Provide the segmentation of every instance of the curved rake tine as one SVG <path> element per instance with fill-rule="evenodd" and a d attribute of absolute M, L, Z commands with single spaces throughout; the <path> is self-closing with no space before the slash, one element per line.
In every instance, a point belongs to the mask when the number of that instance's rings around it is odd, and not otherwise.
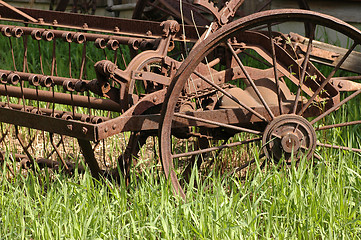
<path fill-rule="evenodd" d="M 56 152 L 55 148 L 54 148 L 48 153 L 46 158 L 50 158 L 53 153 Z M 58 143 L 57 142 L 56 146 L 58 149 L 61 143 L 62 143 L 62 139 L 60 139 Z M 55 139 L 54 142 L 55 144 Z"/>
<path fill-rule="evenodd" d="M 83 77 L 86 65 L 86 48 L 87 44 L 86 42 L 82 43 L 84 44 L 83 47 L 82 58 L 80 70 L 79 79 L 83 79 Z"/>
<path fill-rule="evenodd" d="M 69 73 L 69 77 L 72 78 L 72 72 L 71 68 L 72 70 L 71 57 L 71 44 L 69 41 L 68 46 L 68 65 Z"/>
<path fill-rule="evenodd" d="M 24 50 L 23 61 L 23 72 L 29 72 L 28 61 L 27 57 L 28 51 L 28 36 L 24 36 L 23 39 Z"/>
<path fill-rule="evenodd" d="M 105 167 L 105 170 L 108 171 L 108 167 L 106 162 L 106 158 L 105 154 L 106 156 L 105 143 L 106 145 L 105 140 L 104 138 L 102 141 L 102 157 L 103 163 Z"/>
<path fill-rule="evenodd" d="M 33 146 L 33 142 L 35 141 L 36 137 L 38 134 L 38 130 L 37 130 L 35 135 L 32 137 L 31 138 L 26 147 L 26 149 L 32 148 L 31 149 L 34 151 L 35 150 Z M 28 128 L 28 135 L 31 136 L 31 130 L 32 129 Z"/>
<path fill-rule="evenodd" d="M 35 162 L 33 157 L 32 156 L 29 152 L 27 147 L 26 147 L 24 142 L 21 137 L 18 129 L 18 126 L 14 125 L 15 129 L 15 134 L 17 139 L 24 151 L 26 155 L 34 167 L 34 162 Z"/>
<path fill-rule="evenodd" d="M 5 158 L 2 152 L 0 152 L 0 161 L 1 165 L 5 163 L 6 166 L 8 170 L 9 170 L 13 177 L 15 177 L 15 174 L 13 170 L 10 166 L 8 162 L 5 161 Z M 11 154 L 10 157 L 12 158 Z M 12 161 L 14 162 L 13 158 Z"/>
<path fill-rule="evenodd" d="M 39 59 L 41 71 L 42 75 L 44 75 L 43 64 L 41 50 L 40 41 L 37 41 L 38 45 Z"/>
<path fill-rule="evenodd" d="M 117 53 L 117 48 L 114 52 L 114 64 L 117 64 L 117 58 L 118 54 Z"/>
<path fill-rule="evenodd" d="M 12 58 L 14 70 L 17 71 L 15 60 L 15 58 L 13 46 L 11 38 L 9 36 L 9 41 L 10 47 Z"/>
<path fill-rule="evenodd" d="M 2 141 L 3 143 L 6 137 L 9 133 L 9 128 L 6 129 L 5 134 L 3 128 L 3 123 L 1 123 L 1 135 L 2 135 L 0 139 L 0 144 Z"/>
<path fill-rule="evenodd" d="M 5 159 L 2 153 L 0 153 L 0 162 L 1 162 L 5 163 L 6 167 L 9 171 L 14 178 L 16 175 L 13 169 L 7 161 L 5 161 Z M 15 158 L 14 160 L 13 157 L 10 153 L 9 157 L 10 157 L 12 162 L 15 162 Z"/>
<path fill-rule="evenodd" d="M 125 59 L 124 54 L 121 47 L 118 48 L 121 54 L 122 60 L 125 68 L 127 68 L 127 64 Z"/>
<path fill-rule="evenodd" d="M 52 147 L 53 147 L 57 154 L 63 165 L 68 172 L 69 168 L 67 164 L 64 160 L 57 146 L 54 141 L 53 134 L 54 133 L 49 133 Z"/>
<path fill-rule="evenodd" d="M 52 56 L 51 71 L 51 76 L 55 75 L 54 74 L 54 71 L 57 76 L 56 60 L 56 39 L 53 39 L 53 43 Z"/>

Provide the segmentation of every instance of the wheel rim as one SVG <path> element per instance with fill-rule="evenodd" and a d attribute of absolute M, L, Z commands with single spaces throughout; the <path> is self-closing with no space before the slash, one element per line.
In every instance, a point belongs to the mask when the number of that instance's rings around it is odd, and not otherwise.
<path fill-rule="evenodd" d="M 185 155 L 172 153 L 172 144 L 170 140 L 172 135 L 172 127 L 183 121 L 194 125 L 215 128 L 231 129 L 235 132 L 248 132 L 249 136 L 259 135 L 263 137 L 263 143 L 268 142 L 274 130 L 268 130 L 277 117 L 285 114 L 302 127 L 298 134 L 291 135 L 287 138 L 282 137 L 279 142 L 282 146 L 282 138 L 289 141 L 300 141 L 303 135 L 307 137 L 307 145 L 291 145 L 295 148 L 309 148 L 307 159 L 312 156 L 316 146 L 331 147 L 326 144 L 317 143 L 315 131 L 313 125 L 317 126 L 319 121 L 344 105 L 361 92 L 359 85 L 352 94 L 340 94 L 339 89 L 331 84 L 334 79 L 334 74 L 345 68 L 350 55 L 354 55 L 354 50 L 361 38 L 361 33 L 353 27 L 335 18 L 321 14 L 300 10 L 273 10 L 265 12 L 254 14 L 231 23 L 209 36 L 196 47 L 179 69 L 169 88 L 166 99 L 163 105 L 162 118 L 160 129 L 160 152 L 165 173 L 171 180 L 176 192 L 185 198 L 184 192 L 178 180 L 173 161 L 174 156 L 179 157 Z M 239 108 L 247 112 L 244 116 L 248 119 L 248 123 L 257 123 L 256 126 L 249 126 L 243 122 L 234 123 L 220 120 L 213 121 L 208 117 L 204 116 L 200 118 L 198 113 L 179 112 L 179 104 L 186 87 L 191 88 L 190 79 L 198 79 L 202 84 L 206 83 L 222 95 L 227 96 L 227 92 L 217 81 L 219 71 L 214 71 L 209 74 L 200 71 L 202 61 L 218 48 L 227 49 L 229 55 L 233 56 L 233 63 L 232 70 L 238 69 L 248 81 L 248 86 L 252 91 L 245 89 L 257 101 L 243 103 L 233 94 L 229 94 L 228 98 Z M 338 63 L 334 63 L 329 74 L 325 76 L 315 67 L 315 54 L 312 49 L 316 47 L 315 29 L 325 25 L 350 39 L 354 42 L 351 47 L 338 57 Z M 262 45 L 263 49 L 257 47 L 252 48 L 271 66 L 269 70 L 273 72 L 273 91 L 269 86 L 262 89 L 262 81 L 256 78 L 254 73 L 249 74 L 249 68 L 243 64 L 239 52 L 243 52 L 250 42 L 234 41 L 244 38 L 240 37 L 247 30 L 260 29 L 260 25 L 265 30 L 256 34 L 268 36 L 268 46 Z M 292 51 L 280 49 L 280 45 L 273 40 L 278 36 L 271 30 L 285 21 L 299 21 L 312 27 L 313 32 L 308 43 L 303 45 L 303 55 L 299 58 L 300 54 Z M 284 69 L 291 68 L 291 61 L 299 69 L 295 76 L 286 76 L 297 88 L 289 93 L 283 89 L 289 87 L 279 79 L 286 74 Z M 316 131 L 359 124 L 359 121 L 351 121 L 343 124 L 316 127 Z M 264 155 L 271 156 L 273 152 L 272 147 L 266 146 Z M 273 98 L 276 104 L 269 104 L 268 93 L 275 94 Z M 218 149 L 229 148 L 231 144 L 221 144 Z M 261 43 L 258 37 L 253 39 L 256 45 Z M 290 154 L 289 150 L 282 147 L 284 153 Z M 293 114 L 300 115 L 295 118 L 290 116 Z M 360 150 L 352 147 L 353 152 Z M 238 75 L 237 71 L 233 71 L 234 75 Z M 337 147 L 341 149 L 348 149 L 345 147 Z M 204 154 L 204 150 L 197 153 Z M 227 109 L 233 108 L 228 105 Z"/>

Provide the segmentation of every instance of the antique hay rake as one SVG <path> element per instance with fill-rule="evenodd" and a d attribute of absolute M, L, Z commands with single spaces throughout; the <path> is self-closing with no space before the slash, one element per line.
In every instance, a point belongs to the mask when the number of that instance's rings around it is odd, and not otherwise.
<path fill-rule="evenodd" d="M 288 163 L 299 160 L 303 156 L 308 158 L 317 157 L 316 148 L 322 147 L 359 152 L 358 139 L 351 139 L 344 146 L 334 145 L 333 139 L 361 123 L 359 110 L 354 98 L 361 92 L 358 44 L 361 40 L 361 31 L 333 17 L 305 10 L 287 9 L 261 12 L 231 21 L 242 1 L 230 1 L 222 8 L 218 9 L 207 1 L 194 1 L 214 15 L 214 20 L 208 27 L 180 26 L 176 21 L 168 20 L 161 23 L 26 9 L 15 9 L 5 6 L 0 7 L 3 56 L 1 60 L 0 111 L 0 121 L 9 125 L 3 125 L 1 141 L 4 147 L 8 143 L 10 134 L 14 134 L 21 148 L 14 156 L 20 161 L 22 167 L 32 167 L 36 161 L 39 166 L 61 166 L 70 172 L 73 166 L 64 156 L 62 150 L 66 144 L 63 135 L 76 138 L 93 177 L 106 176 L 119 177 L 117 167 L 110 170 L 99 165 L 94 152 L 98 143 L 121 132 L 131 132 L 124 151 L 118 158 L 117 164 L 127 180 L 132 156 L 136 156 L 148 137 L 158 135 L 160 155 L 164 171 L 171 180 L 176 192 L 185 197 L 179 178 L 186 179 L 195 163 L 202 173 L 218 167 L 223 172 L 236 173 L 256 162 L 247 152 L 248 146 L 260 153 L 260 157 Z M 42 135 L 43 157 L 35 156 L 33 146 Z M 28 134 L 28 141 L 24 140 L 20 127 L 36 129 L 35 133 Z M 336 45 L 330 40 L 333 36 L 343 41 Z M 341 118 L 324 117 L 339 113 Z M 284 32 L 292 25 L 292 33 Z M 49 159 L 55 156 L 57 161 Z M 329 38 L 324 37 L 326 31 Z"/>

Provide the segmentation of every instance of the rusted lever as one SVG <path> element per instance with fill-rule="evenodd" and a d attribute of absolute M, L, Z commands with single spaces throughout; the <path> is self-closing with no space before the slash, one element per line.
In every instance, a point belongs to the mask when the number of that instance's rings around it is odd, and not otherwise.
<path fill-rule="evenodd" d="M 227 2 L 226 2 L 224 7 L 220 10 L 220 24 L 223 25 L 227 24 L 228 23 L 230 18 L 234 16 L 239 7 L 243 4 L 244 0 L 231 0 Z"/>
<path fill-rule="evenodd" d="M 209 0 L 194 0 L 194 4 L 200 5 L 204 7 L 210 11 L 217 19 L 220 25 L 224 25 L 228 23 L 230 18 L 234 16 L 239 7 L 243 4 L 244 0 L 233 0 L 227 1 L 222 9 L 220 10 L 215 6 L 213 2 L 209 2 Z"/>

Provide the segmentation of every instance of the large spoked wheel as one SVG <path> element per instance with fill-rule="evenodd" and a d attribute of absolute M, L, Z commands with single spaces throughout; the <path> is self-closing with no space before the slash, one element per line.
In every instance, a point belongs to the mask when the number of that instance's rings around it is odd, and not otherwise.
<path fill-rule="evenodd" d="M 178 70 L 170 86 L 163 106 L 159 137 L 160 141 L 160 154 L 166 176 L 170 178 L 176 193 L 185 198 L 181 182 L 186 166 L 197 164 L 201 173 L 220 166 L 231 171 L 248 166 L 254 162 L 251 156 L 244 153 L 248 149 L 244 145 L 268 159 L 287 162 L 297 161 L 302 157 L 310 158 L 316 154 L 321 147 L 349 150 L 361 152 L 355 141 L 340 145 L 332 132 L 336 129 L 347 132 L 349 126 L 359 124 L 359 110 L 352 105 L 355 97 L 361 92 L 361 88 L 357 81 L 361 72 L 358 66 L 361 59 L 357 44 L 361 42 L 361 32 L 353 27 L 335 18 L 326 15 L 304 10 L 272 10 L 251 15 L 228 24 L 209 36 L 194 48 Z M 229 161 L 227 168 L 223 163 L 226 157 Z M 242 162 L 241 156 L 246 156 L 247 163 Z M 333 43 L 332 36 L 340 40 Z M 310 29 L 306 35 L 304 26 Z"/>

